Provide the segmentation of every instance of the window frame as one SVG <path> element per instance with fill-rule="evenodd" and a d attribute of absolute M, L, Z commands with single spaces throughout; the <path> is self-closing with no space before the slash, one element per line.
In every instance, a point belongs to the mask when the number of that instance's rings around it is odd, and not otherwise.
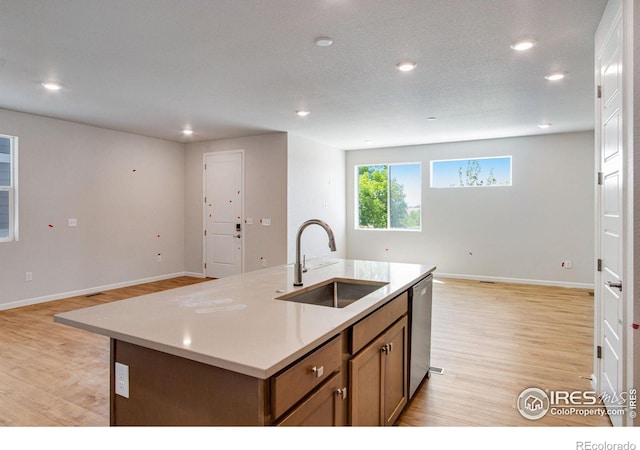
<path fill-rule="evenodd" d="M 0 192 L 8 192 L 9 218 L 8 237 L 4 238 L 0 237 L 0 243 L 19 241 L 18 224 L 18 137 L 10 135 L 0 134 L 0 138 L 5 138 L 9 140 L 9 174 L 10 182 L 8 186 L 0 185 Z"/>
<path fill-rule="evenodd" d="M 354 229 L 357 231 L 391 231 L 414 232 L 421 232 L 423 223 L 422 219 L 423 177 L 422 162 L 415 161 L 413 162 L 374 163 L 354 164 L 354 193 Z M 419 174 L 420 213 L 419 217 L 420 219 L 419 226 L 415 228 L 397 228 L 391 227 L 391 189 L 390 178 L 391 172 L 390 168 L 393 166 L 406 166 L 411 165 L 418 166 Z M 359 167 L 371 167 L 374 166 L 387 166 L 387 197 L 386 202 L 387 212 L 387 226 L 384 228 L 365 228 L 360 226 L 360 200 L 359 177 Z"/>
<path fill-rule="evenodd" d="M 481 188 L 506 187 L 513 187 L 513 155 L 502 155 L 500 156 L 469 157 L 465 158 L 456 158 L 432 160 L 430 162 L 430 174 L 429 189 L 436 189 Z M 505 159 L 509 159 L 509 184 L 494 184 L 472 185 L 466 185 L 462 186 L 458 185 L 448 186 L 434 186 L 434 163 L 443 162 L 447 162 L 462 161 L 467 162 L 472 161 L 487 160 L 492 159 L 496 160 Z"/>

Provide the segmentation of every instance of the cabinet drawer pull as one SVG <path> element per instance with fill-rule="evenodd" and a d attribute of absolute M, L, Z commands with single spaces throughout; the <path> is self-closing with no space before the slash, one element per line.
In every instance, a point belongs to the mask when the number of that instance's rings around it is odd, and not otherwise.
<path fill-rule="evenodd" d="M 393 349 L 393 344 L 392 342 L 388 344 L 389 351 L 390 353 Z"/>
<path fill-rule="evenodd" d="M 336 394 L 342 399 L 346 399 L 347 395 L 347 389 L 345 386 L 344 388 L 340 388 L 336 390 Z"/>
<path fill-rule="evenodd" d="M 318 367 L 314 366 L 311 370 L 312 374 L 316 377 L 319 378 L 323 376 L 324 372 L 324 367 L 322 366 Z"/>
<path fill-rule="evenodd" d="M 380 349 L 382 353 L 388 354 L 390 350 L 389 346 L 388 344 L 384 344 Z"/>

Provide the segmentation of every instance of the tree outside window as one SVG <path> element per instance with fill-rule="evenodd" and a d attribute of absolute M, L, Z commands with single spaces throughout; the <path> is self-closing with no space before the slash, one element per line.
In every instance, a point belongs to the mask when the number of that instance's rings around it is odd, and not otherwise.
<path fill-rule="evenodd" d="M 372 165 L 356 166 L 357 181 L 358 211 L 357 228 L 364 229 L 382 229 L 421 230 L 421 187 L 420 164 L 380 164 Z"/>

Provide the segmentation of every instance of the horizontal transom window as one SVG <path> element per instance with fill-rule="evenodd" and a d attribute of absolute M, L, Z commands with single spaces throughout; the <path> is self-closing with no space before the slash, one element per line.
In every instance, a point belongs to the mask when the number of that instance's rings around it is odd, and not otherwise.
<path fill-rule="evenodd" d="M 463 159 L 437 160 L 431 161 L 431 188 L 439 188 L 478 187 L 512 186 L 512 160 L 511 156 L 504 156 L 502 157 L 490 157 Z"/>

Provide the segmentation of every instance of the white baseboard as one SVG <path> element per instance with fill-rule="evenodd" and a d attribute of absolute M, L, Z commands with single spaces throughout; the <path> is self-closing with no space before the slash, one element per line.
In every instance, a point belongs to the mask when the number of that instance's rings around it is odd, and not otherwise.
<path fill-rule="evenodd" d="M 173 278 L 183 276 L 187 276 L 199 278 L 205 278 L 204 273 L 188 272 L 180 272 L 141 279 L 133 280 L 66 292 L 0 304 L 0 310 L 5 310 L 73 297 L 91 294 L 97 292 L 125 287 Z M 482 276 L 458 274 L 444 273 L 435 272 L 433 276 L 444 278 L 452 278 L 483 281 L 538 285 L 564 287 L 570 288 L 593 289 L 594 284 L 562 282 L 546 280 L 537 280 L 500 277 Z"/>
<path fill-rule="evenodd" d="M 495 282 L 508 283 L 523 284 L 562 287 L 569 288 L 594 289 L 594 284 L 586 283 L 562 282 L 558 281 L 526 279 L 502 277 L 498 277 L 474 275 L 443 273 L 435 272 L 433 276 L 444 278 L 453 278 L 471 280 Z"/>
<path fill-rule="evenodd" d="M 203 273 L 188 272 L 184 272 L 181 276 L 186 276 L 198 278 L 205 278 L 205 274 Z"/>
<path fill-rule="evenodd" d="M 188 276 L 204 278 L 203 274 L 187 272 L 180 272 L 178 273 L 168 274 L 141 279 L 133 280 L 88 288 L 84 289 L 49 295 L 0 304 L 0 310 L 5 310 L 63 299 L 71 297 L 86 295 L 103 291 L 136 285 L 151 282 L 164 280 L 182 276 Z"/>

